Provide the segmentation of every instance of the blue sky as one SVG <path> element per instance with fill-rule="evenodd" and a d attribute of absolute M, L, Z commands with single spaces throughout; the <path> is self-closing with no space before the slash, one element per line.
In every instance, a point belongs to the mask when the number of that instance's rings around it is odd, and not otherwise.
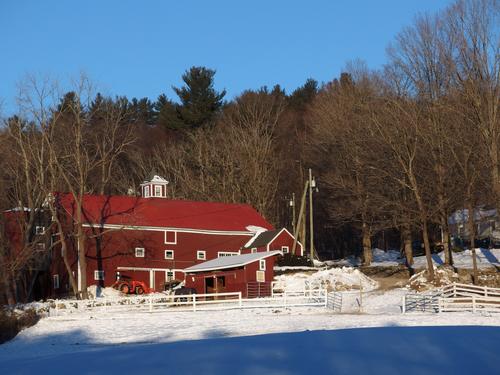
<path fill-rule="evenodd" d="M 5 113 L 13 110 L 17 84 L 27 73 L 49 75 L 62 81 L 85 71 L 105 94 L 156 98 L 162 91 L 175 100 L 171 85 L 180 86 L 182 73 L 191 66 L 206 66 L 217 70 L 216 87 L 227 89 L 229 99 L 247 89 L 254 89 L 266 85 L 270 87 L 278 83 L 289 92 L 301 85 L 310 77 L 322 82 L 331 80 L 338 75 L 347 61 L 358 58 L 365 60 L 370 69 L 379 67 L 386 61 L 385 47 L 404 26 L 409 25 L 418 12 L 434 12 L 447 6 L 452 0 L 311 0 L 305 1 L 283 0 L 221 1 L 186 0 L 180 1 L 140 0 L 57 0 L 1 0 L 0 5 L 0 99 Z"/>

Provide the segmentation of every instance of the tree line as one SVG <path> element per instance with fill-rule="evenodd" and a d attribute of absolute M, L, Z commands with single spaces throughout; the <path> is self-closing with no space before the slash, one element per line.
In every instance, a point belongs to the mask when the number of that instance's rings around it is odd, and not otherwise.
<path fill-rule="evenodd" d="M 431 243 L 442 240 L 446 264 L 453 264 L 448 218 L 455 210 L 467 208 L 472 213 L 480 204 L 500 208 L 500 129 L 499 112 L 500 90 L 500 2 L 496 0 L 459 0 L 439 13 L 419 15 L 412 24 L 402 30 L 388 48 L 388 63 L 378 71 L 370 70 L 360 61 L 349 62 L 340 77 L 322 84 L 310 79 L 288 95 L 280 86 L 246 91 L 232 100 L 215 88 L 215 71 L 204 67 L 192 67 L 183 74 L 183 86 L 173 88 L 178 97 L 175 102 L 162 93 L 155 102 L 147 98 L 107 97 L 95 92 L 91 81 L 83 76 L 71 90 L 61 90 L 56 82 L 29 77 L 24 80 L 17 100 L 19 107 L 17 115 L 4 119 L 0 135 L 1 168 L 0 205 L 3 210 L 15 207 L 27 210 L 22 223 L 25 251 L 15 255 L 5 239 L 1 241 L 0 260 L 3 288 L 15 300 L 15 289 L 37 255 L 31 235 L 38 209 L 45 206 L 53 210 L 55 231 L 63 231 L 55 207 L 46 199 L 52 191 L 72 192 L 78 207 L 84 194 L 137 194 L 137 186 L 153 172 L 170 180 L 168 195 L 173 199 L 208 200 L 251 204 L 276 226 L 293 226 L 289 202 L 292 195 L 300 196 L 307 168 L 312 168 L 318 180 L 319 190 L 315 197 L 315 245 L 320 254 L 331 257 L 360 254 L 365 264 L 371 264 L 373 243 L 383 234 L 389 233 L 405 255 L 409 267 L 413 264 L 412 241 L 421 239 L 426 253 L 429 279 L 433 278 Z M 69 251 L 71 240 L 83 248 L 87 239 L 82 229 L 83 217 L 77 215 L 73 231 L 68 238 L 60 237 L 61 246 Z M 474 244 L 475 226 L 472 218 L 467 225 Z M 85 263 L 84 254 L 80 254 L 80 262 Z"/>

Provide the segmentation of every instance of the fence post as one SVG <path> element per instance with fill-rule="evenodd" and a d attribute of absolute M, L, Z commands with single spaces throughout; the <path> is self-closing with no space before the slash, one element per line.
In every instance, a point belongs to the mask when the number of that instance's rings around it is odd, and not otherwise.
<path fill-rule="evenodd" d="M 324 293 L 324 298 L 325 302 L 324 303 L 324 307 L 327 308 L 328 304 L 328 294 L 325 288 Z"/>
<path fill-rule="evenodd" d="M 287 305 L 287 297 L 286 299 L 287 294 L 286 289 L 283 296 L 284 305 L 285 309 Z"/>
<path fill-rule="evenodd" d="M 456 283 L 453 283 L 453 297 L 456 297 Z"/>
<path fill-rule="evenodd" d="M 152 303 L 152 298 L 150 295 L 149 300 L 149 312 L 152 312 L 153 308 Z"/>
<path fill-rule="evenodd" d="M 476 313 L 476 296 L 473 295 L 472 298 L 472 303 L 473 313 Z"/>
<path fill-rule="evenodd" d="M 238 293 L 239 307 L 242 308 L 242 295 L 241 291 L 239 292 Z"/>
<path fill-rule="evenodd" d="M 191 296 L 192 296 L 193 307 L 193 311 L 196 312 L 196 294 L 192 294 Z"/>
<path fill-rule="evenodd" d="M 438 313 L 441 313 L 442 311 L 442 303 L 444 299 L 442 298 L 438 298 Z"/>
<path fill-rule="evenodd" d="M 402 300 L 402 314 L 405 314 L 406 312 L 406 295 L 403 295 Z"/>

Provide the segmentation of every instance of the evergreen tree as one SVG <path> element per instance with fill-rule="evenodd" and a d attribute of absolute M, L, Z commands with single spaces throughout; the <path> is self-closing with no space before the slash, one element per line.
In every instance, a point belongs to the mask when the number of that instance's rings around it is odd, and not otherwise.
<path fill-rule="evenodd" d="M 188 129 L 198 128 L 211 123 L 215 116 L 220 110 L 224 104 L 223 99 L 227 91 L 217 92 L 214 88 L 214 79 L 215 71 L 204 67 L 192 67 L 181 76 L 185 84 L 182 88 L 172 87 L 181 100 L 181 105 L 165 106 L 167 111 L 166 115 L 168 120 L 172 122 L 166 126 L 173 128 L 177 128 L 182 127 Z"/>
<path fill-rule="evenodd" d="M 318 92 L 318 83 L 315 79 L 308 78 L 304 85 L 300 87 L 293 91 L 289 98 L 289 103 L 292 108 L 301 109 L 306 105 L 312 102 Z"/>
<path fill-rule="evenodd" d="M 180 129 L 186 127 L 180 116 L 179 105 L 173 102 L 167 98 L 165 94 L 161 94 L 156 101 L 153 106 L 154 110 L 154 122 L 159 126 L 165 128 L 176 129 Z"/>

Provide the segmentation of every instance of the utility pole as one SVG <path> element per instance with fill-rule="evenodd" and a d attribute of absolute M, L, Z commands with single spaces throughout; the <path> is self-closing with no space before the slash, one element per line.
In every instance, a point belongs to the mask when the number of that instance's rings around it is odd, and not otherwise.
<path fill-rule="evenodd" d="M 309 170 L 309 181 L 308 179 L 309 185 L 309 222 L 310 226 L 309 230 L 310 234 L 310 256 L 311 262 L 314 262 L 314 235 L 313 210 L 313 198 L 312 196 L 313 192 L 313 188 L 317 186 L 315 186 L 315 182 L 312 177 L 312 171 L 310 167 Z"/>
<path fill-rule="evenodd" d="M 296 213 L 295 204 L 296 206 L 295 199 L 295 193 L 292 193 L 292 198 L 290 202 L 290 206 L 292 207 L 292 233 L 295 233 L 296 225 Z"/>
<path fill-rule="evenodd" d="M 305 184 L 302 196 L 301 202 L 298 219 L 297 225 L 296 225 L 294 233 L 294 241 L 292 249 L 292 254 L 295 254 L 295 252 L 297 244 L 297 240 L 299 233 L 302 227 L 305 231 L 305 222 L 304 218 L 305 214 L 305 205 L 306 197 L 309 185 L 308 179 L 305 183 Z M 303 242 L 302 244 L 304 247 L 305 243 L 305 238 L 302 238 Z"/>

